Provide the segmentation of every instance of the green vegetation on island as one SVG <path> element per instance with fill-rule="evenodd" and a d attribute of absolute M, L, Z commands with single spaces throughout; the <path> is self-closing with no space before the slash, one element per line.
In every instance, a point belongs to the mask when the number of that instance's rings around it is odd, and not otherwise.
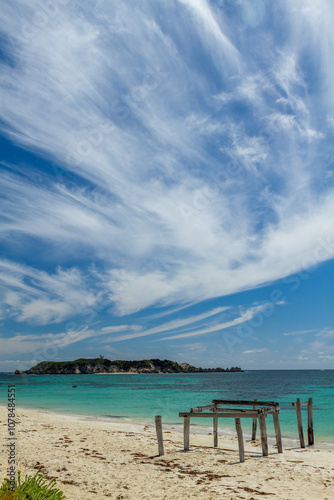
<path fill-rule="evenodd" d="M 37 375 L 54 374 L 80 374 L 119 373 L 190 373 L 213 372 L 242 372 L 241 368 L 237 367 L 227 368 L 197 368 L 186 363 L 179 363 L 168 360 L 153 359 L 136 361 L 110 360 L 100 356 L 99 358 L 89 359 L 81 358 L 74 361 L 64 361 L 60 362 L 44 361 L 25 371 L 16 370 L 14 374 L 33 374 Z"/>

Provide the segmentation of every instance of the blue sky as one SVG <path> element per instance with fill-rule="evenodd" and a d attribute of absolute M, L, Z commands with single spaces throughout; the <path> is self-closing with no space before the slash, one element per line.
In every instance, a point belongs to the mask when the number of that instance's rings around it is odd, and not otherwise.
<path fill-rule="evenodd" d="M 332 61 L 334 50 L 334 6 L 332 1 L 200 0 L 86 1 L 54 0 L 47 2 L 15 0 L 3 3 L 0 22 L 1 271 L 0 371 L 28 368 L 39 361 L 104 356 L 115 359 L 167 358 L 200 366 L 240 366 L 246 369 L 334 368 L 333 278 L 334 274 L 334 71 Z"/>

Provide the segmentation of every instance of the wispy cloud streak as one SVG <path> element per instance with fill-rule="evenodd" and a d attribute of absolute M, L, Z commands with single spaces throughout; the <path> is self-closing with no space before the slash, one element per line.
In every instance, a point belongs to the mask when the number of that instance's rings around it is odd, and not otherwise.
<path fill-rule="evenodd" d="M 1 60 L 1 130 L 10 147 L 31 152 L 22 160 L 8 159 L 1 164 L 2 228 L 6 258 L 2 268 L 4 307 L 1 315 L 21 322 L 45 324 L 62 321 L 86 307 L 105 307 L 108 315 L 125 316 L 153 306 L 176 307 L 249 289 L 277 280 L 310 263 L 317 252 L 316 263 L 334 258 L 334 246 L 328 243 L 334 239 L 333 152 L 334 112 L 332 55 L 334 43 L 331 25 L 333 3 L 324 1 L 321 9 L 312 2 L 258 2 L 262 9 L 238 4 L 233 11 L 221 2 L 184 0 L 177 2 L 120 2 L 112 6 L 105 0 L 93 6 L 59 1 L 56 15 L 47 14 L 47 25 L 37 28 L 35 20 L 41 3 L 17 0 L 4 4 L 0 26 L 6 42 Z M 34 27 L 34 35 L 27 38 L 27 25 Z M 317 251 L 322 240 L 328 241 L 323 251 Z"/>

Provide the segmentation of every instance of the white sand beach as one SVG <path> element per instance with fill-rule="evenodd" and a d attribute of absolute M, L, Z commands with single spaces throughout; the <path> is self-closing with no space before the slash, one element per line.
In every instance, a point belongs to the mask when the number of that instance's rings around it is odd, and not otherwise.
<path fill-rule="evenodd" d="M 274 446 L 270 445 L 268 457 L 263 457 L 260 444 L 245 443 L 245 463 L 239 463 L 237 439 L 233 437 L 219 436 L 219 448 L 212 449 L 212 435 L 200 435 L 191 433 L 190 452 L 183 453 L 183 434 L 172 430 L 164 430 L 165 456 L 157 456 L 158 451 L 155 427 L 123 422 L 94 421 L 83 417 L 50 413 L 37 410 L 18 408 L 16 429 L 17 443 L 17 468 L 24 474 L 35 474 L 39 468 L 50 478 L 56 477 L 58 487 L 64 492 L 68 500 L 95 499 L 131 500 L 220 499 L 245 499 L 272 498 L 290 500 L 315 499 L 322 500 L 334 498 L 334 451 L 330 449 L 319 449 L 315 446 L 304 450 L 284 447 L 284 454 L 278 454 Z M 7 412 L 5 407 L 0 407 L 0 470 L 1 480 L 7 475 Z"/>

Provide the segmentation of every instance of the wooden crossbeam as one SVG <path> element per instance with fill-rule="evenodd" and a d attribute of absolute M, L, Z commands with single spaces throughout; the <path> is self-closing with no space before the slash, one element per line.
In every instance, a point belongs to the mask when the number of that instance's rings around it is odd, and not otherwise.
<path fill-rule="evenodd" d="M 234 409 L 228 408 L 215 408 L 214 410 L 210 410 L 210 411 L 225 412 L 227 413 L 232 412 L 241 411 L 239 412 L 243 413 L 247 412 L 246 413 L 250 411 L 254 411 L 254 410 L 248 409 L 240 409 L 232 408 Z M 255 409 L 256 413 L 258 413 L 258 410 L 256 410 Z"/>
<path fill-rule="evenodd" d="M 256 413 L 266 413 L 268 414 L 279 413 L 279 410 L 272 408 L 268 407 L 270 408 L 261 408 L 253 410 L 249 409 L 239 409 L 233 408 L 235 409 L 225 408 L 217 408 L 211 409 L 208 411 L 219 412 L 223 412 L 227 413 L 231 412 L 235 412 L 237 411 L 243 413 L 252 411 Z"/>
<path fill-rule="evenodd" d="M 258 406 L 266 406 L 279 407 L 279 403 L 277 402 L 263 401 L 258 401 L 254 400 L 250 401 L 238 400 L 219 400 L 215 399 L 211 401 L 213 402 L 211 403 L 221 405 L 221 404 L 228 405 L 243 405 L 252 406 L 255 404 Z"/>
<path fill-rule="evenodd" d="M 209 404 L 209 405 L 194 407 L 195 408 L 191 408 L 191 412 L 199 412 L 203 411 L 207 409 L 213 409 L 217 406 L 214 404 Z"/>
<path fill-rule="evenodd" d="M 266 413 L 260 413 L 256 410 L 242 411 L 244 410 L 235 410 L 232 412 L 221 412 L 213 413 L 191 412 L 180 412 L 178 417 L 205 418 L 252 418 L 256 417 L 261 414 L 266 418 Z"/>

